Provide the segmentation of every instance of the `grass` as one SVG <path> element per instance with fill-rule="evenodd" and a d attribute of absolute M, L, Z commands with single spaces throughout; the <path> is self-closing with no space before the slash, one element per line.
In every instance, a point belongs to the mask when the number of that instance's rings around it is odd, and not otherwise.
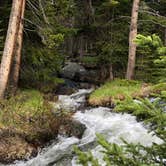
<path fill-rule="evenodd" d="M 14 133 L 18 133 L 24 137 L 27 141 L 34 143 L 41 143 L 46 142 L 56 136 L 57 133 L 60 125 L 61 121 L 65 120 L 65 119 L 68 115 L 63 116 L 55 117 L 51 111 L 52 108 L 48 102 L 44 100 L 43 95 L 43 94 L 38 91 L 34 90 L 24 90 L 19 92 L 16 96 L 9 98 L 11 99 L 1 101 L 0 104 L 0 130 L 11 130 L 13 134 Z"/>
<path fill-rule="evenodd" d="M 116 80 L 110 82 L 106 82 L 104 85 L 97 89 L 90 95 L 89 100 L 90 105 L 95 106 L 107 106 L 114 105 L 118 100 L 122 101 L 128 98 L 140 98 L 152 96 L 156 96 L 159 94 L 163 94 L 164 96 L 166 89 L 166 83 L 162 83 L 155 85 L 148 84 L 137 81 L 133 81 L 116 79 Z"/>
<path fill-rule="evenodd" d="M 114 104 L 116 100 L 123 100 L 127 97 L 132 95 L 133 93 L 138 92 L 139 92 L 142 86 L 142 83 L 137 81 L 132 81 L 116 79 L 116 80 L 109 82 L 107 82 L 102 86 L 98 89 L 93 92 L 90 96 L 89 101 L 90 104 L 94 106 L 100 105 L 105 106 Z"/>

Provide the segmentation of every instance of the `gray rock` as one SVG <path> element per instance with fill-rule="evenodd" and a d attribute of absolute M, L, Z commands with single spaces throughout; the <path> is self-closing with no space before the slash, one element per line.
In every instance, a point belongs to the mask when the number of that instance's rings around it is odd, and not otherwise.
<path fill-rule="evenodd" d="M 77 63 L 72 62 L 68 62 L 66 66 L 65 65 L 61 72 L 62 77 L 70 79 L 74 79 L 74 78 L 76 74 L 77 73 L 81 73 L 86 72 L 86 69 L 82 66 Z"/>

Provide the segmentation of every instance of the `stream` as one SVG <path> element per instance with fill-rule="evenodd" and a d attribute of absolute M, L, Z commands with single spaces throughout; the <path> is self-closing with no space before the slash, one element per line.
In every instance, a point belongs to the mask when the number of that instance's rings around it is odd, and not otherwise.
<path fill-rule="evenodd" d="M 74 137 L 67 137 L 59 135 L 58 138 L 53 141 L 52 144 L 45 148 L 34 158 L 27 161 L 16 161 L 15 164 L 9 165 L 12 166 L 71 166 L 79 166 L 76 161 L 77 160 L 73 153 L 73 145 L 78 145 L 82 150 L 87 150 L 91 149 L 94 156 L 98 158 L 102 166 L 106 165 L 102 160 L 102 154 L 100 153 L 101 147 L 96 144 L 96 133 L 100 133 L 104 135 L 106 139 L 110 142 L 114 142 L 122 145 L 121 137 L 128 142 L 139 143 L 146 146 L 151 146 L 153 142 L 160 144 L 162 140 L 156 136 L 155 136 L 153 132 L 148 133 L 148 127 L 141 122 L 137 122 L 136 117 L 129 114 L 113 113 L 110 108 L 103 107 L 93 108 L 86 108 L 82 106 L 86 103 L 86 96 L 93 90 L 87 90 L 83 89 L 78 91 L 78 92 L 68 96 L 64 95 L 59 95 L 59 104 L 54 107 L 67 107 L 75 111 L 73 118 L 77 120 L 86 125 L 86 129 L 81 139 Z"/>

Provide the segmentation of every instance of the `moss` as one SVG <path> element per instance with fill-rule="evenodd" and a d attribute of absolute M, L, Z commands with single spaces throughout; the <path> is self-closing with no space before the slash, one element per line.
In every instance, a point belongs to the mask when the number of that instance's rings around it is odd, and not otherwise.
<path fill-rule="evenodd" d="M 114 104 L 116 100 L 123 100 L 127 97 L 131 96 L 135 93 L 139 93 L 142 87 L 142 83 L 137 81 L 133 81 L 125 80 L 116 79 L 116 80 L 109 82 L 107 82 L 102 86 L 98 89 L 96 90 L 90 95 L 89 99 L 89 103 L 94 106 L 101 105 L 103 106 L 110 105 Z"/>

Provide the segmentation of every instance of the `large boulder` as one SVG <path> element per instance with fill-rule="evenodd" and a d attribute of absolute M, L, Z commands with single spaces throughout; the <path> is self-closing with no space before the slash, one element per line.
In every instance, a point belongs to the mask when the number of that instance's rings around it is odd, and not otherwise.
<path fill-rule="evenodd" d="M 62 73 L 60 73 L 63 78 L 65 78 L 78 82 L 84 82 L 88 83 L 97 84 L 102 82 L 100 75 L 100 71 L 99 70 L 95 70 L 91 69 L 89 70 L 85 69 L 85 67 L 77 63 L 73 62 L 68 62 L 64 67 L 61 72 Z"/>
<path fill-rule="evenodd" d="M 61 72 L 61 74 L 63 78 L 74 79 L 74 78 L 76 74 L 76 73 L 80 73 L 81 75 L 82 72 L 86 72 L 85 68 L 77 63 L 73 62 L 68 62 L 64 67 Z"/>

